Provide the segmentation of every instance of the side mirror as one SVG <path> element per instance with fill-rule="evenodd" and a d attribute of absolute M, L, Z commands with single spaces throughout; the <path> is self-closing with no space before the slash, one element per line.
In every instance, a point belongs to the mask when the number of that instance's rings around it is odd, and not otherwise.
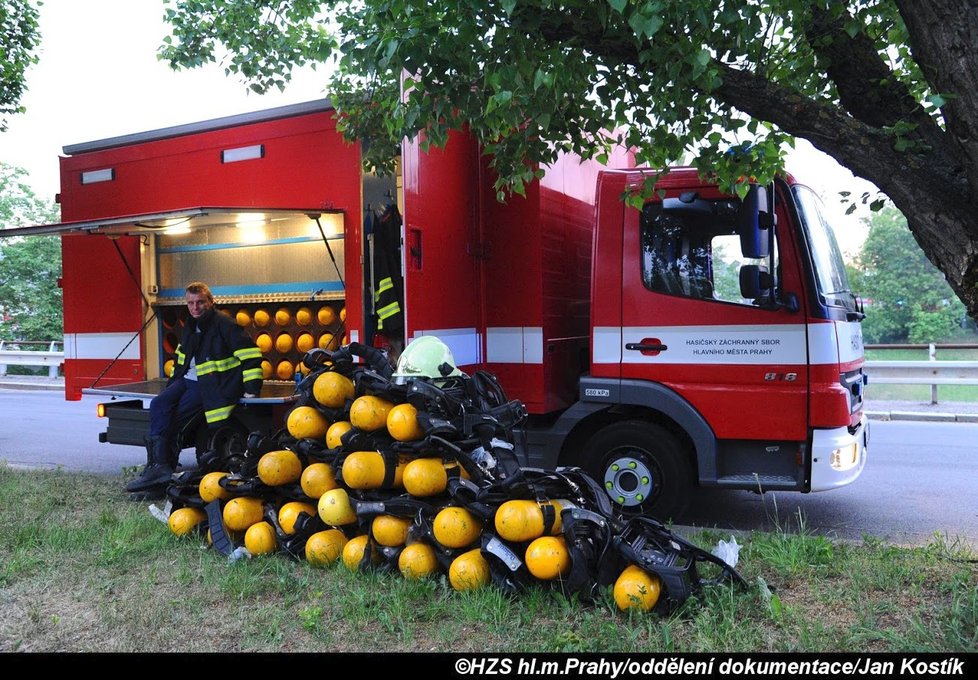
<path fill-rule="evenodd" d="M 739 271 L 739 281 L 741 296 L 746 299 L 768 298 L 772 296 L 774 283 L 773 278 L 769 272 L 765 268 L 758 265 L 749 264 L 741 267 Z"/>
<path fill-rule="evenodd" d="M 762 259 L 768 257 L 770 252 L 770 236 L 773 223 L 773 216 L 769 211 L 769 206 L 766 188 L 758 185 L 751 185 L 748 193 L 741 203 L 737 218 L 737 231 L 740 237 L 741 250 L 744 257 L 754 259 Z"/>
<path fill-rule="evenodd" d="M 750 264 L 741 266 L 739 273 L 740 294 L 744 299 L 753 300 L 754 304 L 766 309 L 777 309 L 782 308 L 794 313 L 799 311 L 800 305 L 797 295 L 791 292 L 784 292 L 781 300 L 775 299 L 774 282 L 774 277 L 762 266 Z"/>

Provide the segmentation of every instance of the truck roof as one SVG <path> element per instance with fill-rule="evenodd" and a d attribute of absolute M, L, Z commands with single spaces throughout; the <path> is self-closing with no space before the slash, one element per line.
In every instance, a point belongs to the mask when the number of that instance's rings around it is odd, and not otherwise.
<path fill-rule="evenodd" d="M 163 128 L 64 146 L 62 151 L 67 155 L 74 155 L 153 141 L 267 121 L 330 110 L 334 108 L 329 98 L 283 106 Z"/>

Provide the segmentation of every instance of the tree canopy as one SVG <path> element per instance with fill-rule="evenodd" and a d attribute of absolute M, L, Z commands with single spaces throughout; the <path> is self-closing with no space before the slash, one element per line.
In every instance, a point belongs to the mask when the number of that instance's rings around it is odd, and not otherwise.
<path fill-rule="evenodd" d="M 962 328 L 966 315 L 965 307 L 954 295 L 943 277 L 925 257 L 914 241 L 903 215 L 890 204 L 868 218 L 869 232 L 855 263 L 857 267 L 853 274 L 855 284 L 866 299 L 866 318 L 863 323 L 863 335 L 866 343 L 923 343 L 974 340 L 974 334 Z"/>
<path fill-rule="evenodd" d="M 173 30 L 160 55 L 177 67 L 219 60 L 259 91 L 284 84 L 292 67 L 336 58 L 339 67 L 331 93 L 349 135 L 370 141 L 369 152 L 381 158 L 392 141 L 424 131 L 426 143 L 443 144 L 449 130 L 467 126 L 492 156 L 500 187 L 518 191 L 561 150 L 599 159 L 611 142 L 620 142 L 638 149 L 638 160 L 658 169 L 687 159 L 732 190 L 748 176 L 764 183 L 782 168 L 786 144 L 800 136 L 880 188 L 907 217 L 910 229 L 926 256 L 938 267 L 973 316 L 978 316 L 978 219 L 972 205 L 978 183 L 978 63 L 974 40 L 978 6 L 973 0 L 854 0 L 845 4 L 836 0 L 569 0 L 168 0 L 166 13 Z"/>
<path fill-rule="evenodd" d="M 37 62 L 36 49 L 40 42 L 37 6 L 29 0 L 4 0 L 0 5 L 0 132 L 7 130 L 7 116 L 24 111 L 19 102 L 26 91 L 25 75 L 29 66 Z"/>
<path fill-rule="evenodd" d="M 62 291 L 55 283 L 61 275 L 61 244 L 59 236 L 33 236 L 0 240 L 0 339 L 13 340 L 57 340 L 63 336 Z M 59 221 L 59 211 L 56 205 L 38 198 L 26 183 L 24 170 L 0 162 L 0 229 Z"/>

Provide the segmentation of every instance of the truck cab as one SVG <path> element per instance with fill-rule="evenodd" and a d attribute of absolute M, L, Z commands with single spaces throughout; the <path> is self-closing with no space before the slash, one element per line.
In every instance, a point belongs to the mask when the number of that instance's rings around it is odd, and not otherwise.
<path fill-rule="evenodd" d="M 636 208 L 624 203 L 622 196 L 639 190 L 647 173 L 640 171 L 604 172 L 599 175 L 591 288 L 591 358 L 589 372 L 580 381 L 579 401 L 561 416 L 554 429 L 561 434 L 560 460 L 585 466 L 605 487 L 613 500 L 626 508 L 671 516 L 683 507 L 689 485 L 754 490 L 822 491 L 851 483 L 864 468 L 869 424 L 862 412 L 864 378 L 860 310 L 848 284 L 840 251 L 816 194 L 789 176 L 768 187 L 753 187 L 743 201 L 723 194 L 691 168 L 676 168 L 656 182 L 657 195 Z"/>

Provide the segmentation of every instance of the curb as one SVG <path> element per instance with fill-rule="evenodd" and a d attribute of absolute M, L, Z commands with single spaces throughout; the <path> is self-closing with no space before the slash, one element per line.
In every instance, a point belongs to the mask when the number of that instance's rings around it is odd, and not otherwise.
<path fill-rule="evenodd" d="M 865 414 L 869 420 L 890 421 L 911 421 L 934 422 L 945 422 L 978 423 L 978 414 L 929 413 L 918 412 L 886 411 L 866 411 Z"/>
<path fill-rule="evenodd" d="M 64 383 L 59 383 L 21 382 L 4 381 L 0 383 L 0 389 L 19 390 L 31 390 L 64 391 Z"/>

